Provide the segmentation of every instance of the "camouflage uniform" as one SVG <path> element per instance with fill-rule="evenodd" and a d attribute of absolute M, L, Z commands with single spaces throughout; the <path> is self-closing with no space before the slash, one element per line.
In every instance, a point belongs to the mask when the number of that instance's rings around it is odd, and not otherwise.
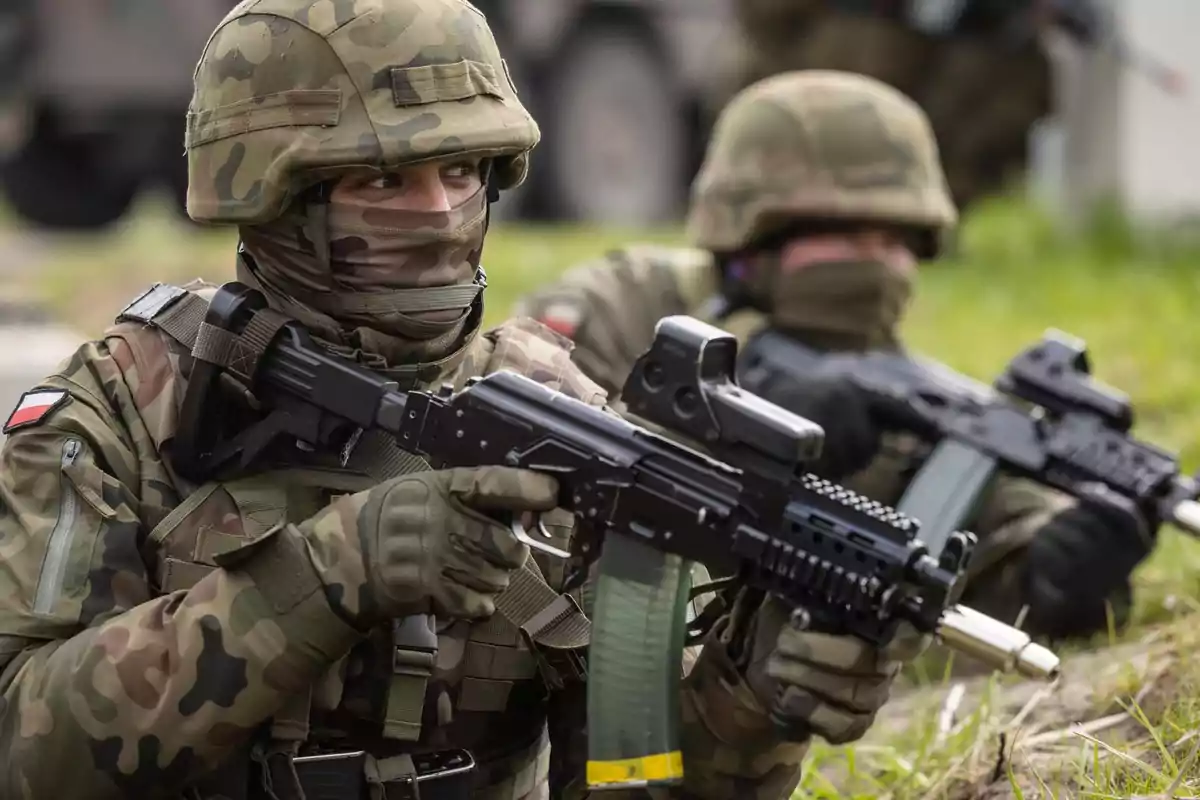
<path fill-rule="evenodd" d="M 941 146 L 942 160 L 953 197 L 961 209 L 999 188 L 1028 162 L 1028 135 L 1033 124 L 1051 111 L 1052 89 L 1050 63 L 1035 35 L 1029 2 L 1018 0 L 968 0 L 956 30 L 946 33 L 924 31 L 900 16 L 902 3 L 883 13 L 869 4 L 844 0 L 737 0 L 735 7 L 745 43 L 731 85 L 737 90 L 770 75 L 801 69 L 826 69 L 860 73 L 884 81 L 915 100 L 928 114 Z"/>
<path fill-rule="evenodd" d="M 927 258 L 937 254 L 940 235 L 954 224 L 957 214 L 946 193 L 933 138 L 922 113 L 907 99 L 877 81 L 838 72 L 806 71 L 773 76 L 743 91 L 723 110 L 693 191 L 687 234 L 697 249 L 633 246 L 569 269 L 560 281 L 522 299 L 516 308 L 575 340 L 572 359 L 614 397 L 637 356 L 649 345 L 657 319 L 674 314 L 710 315 L 711 299 L 730 289 L 730 274 L 761 310 L 743 307 L 719 323 L 744 341 L 765 325 L 787 332 L 805 344 L 823 351 L 902 350 L 897 328 L 910 295 L 909 271 L 841 255 L 839 235 L 819 234 L 805 226 L 857 221 L 902 227 L 914 233 L 913 248 Z M 1002 621 L 1013 622 L 1031 598 L 1030 583 L 1043 566 L 1033 553 L 1052 538 L 1043 532 L 1067 526 L 1099 542 L 1108 525 L 1067 496 L 1026 480 L 1000 475 L 966 526 L 982 540 L 971 563 L 965 603 Z M 1128 575 L 1134 564 L 1121 560 L 1117 575 L 1106 579 L 1113 593 L 1097 597 L 1063 596 L 1048 587 L 1042 594 L 1054 600 L 1034 601 L 1025 627 L 1035 632 L 1063 635 L 1104 629 L 1107 599 L 1121 620 L 1128 606 Z M 880 449 L 870 466 L 842 482 L 879 501 L 895 505 L 932 447 L 908 433 L 883 432 Z M 823 255 L 798 262 L 792 254 L 815 246 Z M 1091 559 L 1111 557 L 1097 543 Z"/>
<path fill-rule="evenodd" d="M 278 442 L 251 465 L 197 485 L 180 474 L 175 456 L 187 383 L 200 359 L 230 366 L 219 398 L 223 419 L 257 419 L 256 405 L 234 378 L 237 357 L 258 351 L 249 339 L 226 341 L 202 321 L 213 288 L 196 283 L 185 291 L 158 285 L 127 307 L 101 340 L 88 342 L 24 399 L 7 423 L 0 486 L 0 791 L 3 798 L 298 798 L 410 798 L 412 780 L 471 751 L 478 768 L 420 784 L 422 798 L 547 798 L 552 736 L 559 786 L 576 795 L 582 686 L 574 654 L 587 644 L 588 622 L 562 589 L 565 565 L 536 558 L 509 531 L 475 509 L 552 512 L 558 489 L 550 477 L 501 467 L 436 471 L 370 432 L 329 453 Z M 529 319 L 481 335 L 483 276 L 478 267 L 490 199 L 521 181 L 539 130 L 518 101 L 490 33 L 477 11 L 459 0 L 245 0 L 216 29 L 200 61 L 188 123 L 189 211 L 196 220 L 239 225 L 238 279 L 262 290 L 276 319 L 295 317 L 329 350 L 370 366 L 405 387 L 465 383 L 470 376 L 512 368 L 589 403 L 603 404 L 605 394 L 569 361 L 569 343 Z M 795 787 L 809 734 L 840 742 L 861 735 L 884 698 L 903 653 L 789 629 L 777 605 L 742 591 L 710 631 L 683 684 L 681 737 L 688 782 L 666 796 L 783 798 Z M 328 187 L 349 168 L 388 168 L 461 153 L 483 157 L 485 188 L 449 211 L 403 211 L 333 199 Z M 768 717 L 765 700 L 782 688 L 789 717 L 807 731 L 787 741 Z M 368 786 L 351 791 L 318 782 L 321 768 Z"/>

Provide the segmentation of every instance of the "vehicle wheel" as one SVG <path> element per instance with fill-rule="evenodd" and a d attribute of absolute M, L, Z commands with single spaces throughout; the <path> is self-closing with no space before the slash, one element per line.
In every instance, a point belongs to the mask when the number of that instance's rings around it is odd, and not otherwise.
<path fill-rule="evenodd" d="M 546 199 L 556 217 L 613 225 L 648 225 L 678 218 L 686 190 L 689 144 L 683 109 L 664 64 L 654 53 L 650 43 L 632 28 L 607 26 L 580 33 L 565 48 L 558 64 L 558 78 L 550 81 L 544 107 L 547 124 L 545 157 L 540 166 L 545 169 Z"/>
<path fill-rule="evenodd" d="M 18 215 L 33 225 L 54 230 L 97 230 L 111 225 L 125 214 L 138 191 L 138 177 L 117 175 L 106 164 L 106 147 L 103 137 L 69 137 L 61 135 L 52 119 L 40 114 L 33 135 L 26 144 L 0 167 L 0 185 L 6 198 Z"/>

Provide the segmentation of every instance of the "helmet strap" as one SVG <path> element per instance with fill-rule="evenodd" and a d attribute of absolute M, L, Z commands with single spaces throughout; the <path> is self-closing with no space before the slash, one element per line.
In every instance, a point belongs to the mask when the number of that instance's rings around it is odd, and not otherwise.
<path fill-rule="evenodd" d="M 481 177 L 486 186 L 487 200 L 484 222 L 483 236 L 480 242 L 476 264 L 476 282 L 486 289 L 487 285 L 486 273 L 482 261 L 482 253 L 486 246 L 487 236 L 490 226 L 492 209 L 493 205 L 499 198 L 500 189 L 496 176 L 495 159 L 487 159 L 481 166 Z M 476 301 L 481 310 L 485 301 L 485 292 L 481 291 Z"/>

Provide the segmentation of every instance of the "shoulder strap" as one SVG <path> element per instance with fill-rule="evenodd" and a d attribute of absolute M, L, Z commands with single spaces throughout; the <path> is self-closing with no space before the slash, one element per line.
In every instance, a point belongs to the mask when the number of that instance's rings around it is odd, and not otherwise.
<path fill-rule="evenodd" d="M 524 568 L 512 576 L 509 588 L 496 598 L 496 607 L 498 612 L 520 629 L 528 642 L 553 650 L 573 650 L 585 647 L 590 640 L 590 622 L 574 598 L 568 594 L 561 594 L 549 586 L 532 555 L 526 560 Z"/>
<path fill-rule="evenodd" d="M 197 293 L 168 284 L 156 283 L 127 306 L 117 317 L 117 322 L 134 321 L 158 328 L 191 351 L 194 347 L 208 308 L 208 301 Z"/>
<path fill-rule="evenodd" d="M 157 282 L 122 311 L 116 321 L 137 321 L 157 328 L 188 349 L 196 359 L 218 365 L 244 381 L 252 379 L 259 360 L 281 327 L 289 321 L 287 317 L 268 308 L 255 312 L 242 332 L 236 335 L 205 322 L 209 301 L 198 292 Z"/>

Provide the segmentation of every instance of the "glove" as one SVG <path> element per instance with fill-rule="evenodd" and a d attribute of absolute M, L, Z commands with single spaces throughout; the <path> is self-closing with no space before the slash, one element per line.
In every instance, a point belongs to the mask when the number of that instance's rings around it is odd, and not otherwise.
<path fill-rule="evenodd" d="M 879 449 L 881 432 L 872 419 L 868 398 L 842 371 L 818 370 L 788 379 L 772 391 L 762 393 L 766 399 L 821 426 L 825 432 L 825 439 L 820 458 L 812 467 L 814 472 L 830 480 L 839 481 L 864 469 L 873 461 Z"/>
<path fill-rule="evenodd" d="M 494 466 L 417 473 L 398 477 L 366 491 L 341 498 L 297 528 L 310 545 L 310 553 L 332 601 L 357 627 L 368 628 L 384 620 L 425 613 L 454 618 L 486 618 L 495 612 L 495 597 L 508 587 L 511 574 L 522 567 L 530 551 L 509 528 L 483 512 L 543 512 L 557 507 L 558 484 L 551 476 L 507 467 Z"/>
<path fill-rule="evenodd" d="M 1028 549 L 1024 586 L 1029 607 L 1025 626 L 1030 632 L 1056 638 L 1087 634 L 1106 627 L 1106 601 L 1116 600 L 1119 606 L 1122 593 L 1129 593 L 1128 578 L 1136 566 L 1150 553 L 1155 540 L 1159 521 L 1142 512 L 1128 499 L 1098 485 L 1086 488 L 1078 504 L 1057 514 L 1038 530 Z"/>
<path fill-rule="evenodd" d="M 751 659 L 746 671 L 748 684 L 785 731 L 786 739 L 800 742 L 816 734 L 835 746 L 858 740 L 869 730 L 879 709 L 887 702 L 893 681 L 904 663 L 917 658 L 932 642 L 905 622 L 896 637 L 882 650 L 851 636 L 838 636 L 802 630 L 790 622 L 790 611 L 780 600 L 768 597 L 757 613 Z"/>

